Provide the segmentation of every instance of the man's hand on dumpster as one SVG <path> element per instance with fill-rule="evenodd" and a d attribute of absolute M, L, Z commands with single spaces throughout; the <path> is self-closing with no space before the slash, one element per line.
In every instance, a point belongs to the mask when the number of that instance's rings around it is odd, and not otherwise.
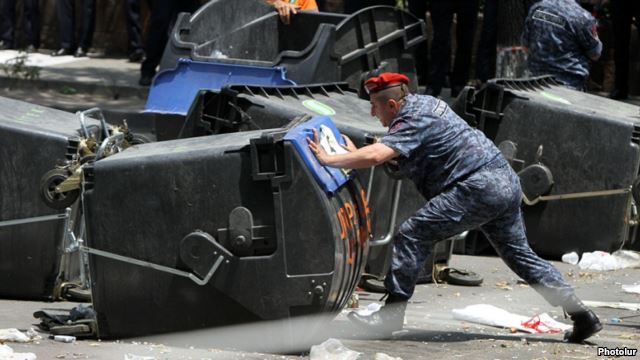
<path fill-rule="evenodd" d="M 285 24 L 290 24 L 291 15 L 296 14 L 300 7 L 283 0 L 276 0 L 271 2 L 271 3 L 275 8 L 279 15 L 281 20 Z"/>
<path fill-rule="evenodd" d="M 314 154 L 318 160 L 322 165 L 326 165 L 328 156 L 330 156 L 324 149 L 320 144 L 318 133 L 316 129 L 312 129 L 313 133 L 313 139 L 307 138 L 307 140 L 310 149 Z"/>
<path fill-rule="evenodd" d="M 347 150 L 347 151 L 352 152 L 357 150 L 357 148 L 349 137 L 343 134 L 342 133 L 342 138 L 343 138 L 346 144 L 341 146 Z"/>

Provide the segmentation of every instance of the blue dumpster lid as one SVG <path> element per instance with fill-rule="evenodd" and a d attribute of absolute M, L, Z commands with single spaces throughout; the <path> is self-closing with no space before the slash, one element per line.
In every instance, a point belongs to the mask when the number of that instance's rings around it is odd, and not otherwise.
<path fill-rule="evenodd" d="M 293 143 L 295 148 L 298 152 L 306 165 L 311 171 L 316 180 L 326 193 L 333 193 L 344 184 L 345 184 L 354 173 L 354 171 L 346 169 L 342 169 L 321 165 L 315 156 L 308 147 L 307 138 L 312 138 L 313 134 L 312 129 L 316 129 L 319 133 L 321 138 L 321 143 L 326 150 L 330 147 L 336 152 L 346 151 L 340 145 L 344 145 L 345 142 L 336 126 L 330 118 L 326 116 L 314 116 L 309 120 L 292 128 L 285 136 L 284 139 Z"/>
<path fill-rule="evenodd" d="M 293 81 L 286 79 L 285 75 L 286 69 L 279 67 L 272 67 L 195 61 L 188 59 L 179 59 L 176 68 L 162 71 L 157 74 L 150 89 L 144 112 L 150 112 L 186 115 L 200 90 L 220 90 L 223 86 L 232 84 L 243 85 L 296 85 Z"/>

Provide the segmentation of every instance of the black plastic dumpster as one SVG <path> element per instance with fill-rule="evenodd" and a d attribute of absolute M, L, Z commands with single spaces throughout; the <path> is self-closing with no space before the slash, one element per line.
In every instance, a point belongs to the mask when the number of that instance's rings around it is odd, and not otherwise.
<path fill-rule="evenodd" d="M 285 128 L 226 134 L 140 145 L 95 163 L 85 174 L 85 197 L 86 219 L 94 306 L 98 316 L 98 335 L 102 338 L 140 335 L 321 313 L 335 313 L 346 304 L 364 268 L 371 231 L 364 190 L 353 174 L 320 166 L 308 149 L 306 139 L 311 127 L 324 125 L 337 132 L 327 116 L 303 119 Z"/>
<path fill-rule="evenodd" d="M 188 58 L 192 60 L 286 68 L 288 78 L 299 84 L 306 84 L 345 81 L 358 90 L 361 85 L 361 73 L 371 70 L 383 69 L 402 72 L 410 77 L 413 91 L 417 86 L 412 48 L 426 39 L 426 25 L 409 13 L 393 7 L 370 7 L 351 15 L 327 13 L 298 13 L 288 26 L 282 23 L 273 7 L 254 1 L 213 0 L 207 3 L 194 14 L 180 14 L 165 51 L 161 65 L 161 69 L 174 68 L 179 58 Z"/>
<path fill-rule="evenodd" d="M 7 298 L 34 299 L 53 299 L 57 284 L 64 279 L 64 268 L 62 264 L 64 230 L 70 221 L 75 220 L 76 213 L 67 213 L 64 209 L 56 210 L 46 205 L 41 194 L 43 176 L 62 162 L 71 158 L 76 152 L 80 126 L 77 117 L 73 114 L 5 98 L 0 98 L 0 106 L 3 110 L 0 121 L 0 297 Z M 64 194 L 57 194 L 57 200 L 64 201 Z M 87 124 L 96 124 L 92 120 Z"/>
<path fill-rule="evenodd" d="M 549 77 L 523 80 L 497 80 L 476 92 L 469 87 L 458 99 L 454 107 L 466 120 L 480 129 L 499 146 L 520 176 L 525 200 L 523 208 L 528 237 L 533 249 L 543 256 L 557 258 L 568 251 L 582 252 L 595 250 L 612 251 L 635 241 L 635 231 L 629 231 L 637 222 L 636 200 L 632 195 L 632 190 L 637 183 L 640 163 L 640 107 L 568 89 L 558 85 Z"/>
<path fill-rule="evenodd" d="M 202 91 L 192 106 L 181 134 L 182 137 L 200 136 L 279 127 L 304 116 L 317 115 L 331 116 L 337 127 L 351 138 L 358 147 L 386 134 L 387 130 L 371 115 L 369 102 L 358 98 L 357 94 L 345 84 L 325 84 L 321 85 L 271 87 L 249 86 L 231 86 L 219 91 Z M 398 226 L 424 204 L 425 200 L 410 181 L 398 181 L 389 176 L 384 166 L 379 166 L 373 169 L 358 171 L 362 184 L 368 189 L 367 196 L 370 205 L 373 228 L 373 244 L 390 241 Z M 381 277 L 385 275 L 389 265 L 391 252 L 388 245 L 371 247 L 367 273 Z M 448 240 L 437 247 L 427 261 L 421 279 L 426 280 L 431 279 L 431 273 L 434 263 L 446 264 L 451 256 L 451 244 Z"/>

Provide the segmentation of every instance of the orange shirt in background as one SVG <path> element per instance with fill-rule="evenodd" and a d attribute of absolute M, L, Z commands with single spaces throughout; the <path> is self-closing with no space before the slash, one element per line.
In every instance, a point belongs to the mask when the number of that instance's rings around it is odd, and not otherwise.
<path fill-rule="evenodd" d="M 284 0 L 291 4 L 293 4 L 301 8 L 299 9 L 301 10 L 317 10 L 318 8 L 317 4 L 315 0 Z"/>

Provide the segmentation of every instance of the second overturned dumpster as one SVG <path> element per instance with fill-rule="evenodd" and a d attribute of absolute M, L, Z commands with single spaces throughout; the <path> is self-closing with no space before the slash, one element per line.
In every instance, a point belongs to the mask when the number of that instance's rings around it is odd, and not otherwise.
<path fill-rule="evenodd" d="M 417 87 L 412 47 L 426 40 L 426 24 L 407 12 L 397 8 L 381 6 L 367 8 L 350 15 L 327 13 L 300 12 L 292 17 L 290 24 L 284 24 L 272 7 L 259 1 L 212 0 L 208 2 L 193 14 L 180 14 L 164 53 L 161 68 L 170 69 L 175 67 L 179 58 L 186 58 L 199 61 L 286 68 L 288 78 L 299 84 L 305 84 L 346 81 L 354 88 L 360 88 L 362 72 L 384 68 L 388 71 L 398 71 L 410 76 L 412 91 Z"/>
<path fill-rule="evenodd" d="M 320 166 L 307 148 L 306 139 L 312 126 L 337 136 L 337 131 L 329 118 L 317 117 L 281 128 L 176 140 L 138 146 L 95 163 L 85 174 L 85 203 L 93 301 L 98 318 L 98 337 L 105 338 L 141 335 L 322 313 L 334 313 L 345 305 L 356 284 L 366 262 L 371 226 L 363 187 L 351 173 Z"/>
<path fill-rule="evenodd" d="M 68 177 L 58 166 L 75 157 L 80 141 L 80 125 L 75 115 L 61 111 L 0 97 L 0 106 L 4 110 L 0 116 L 0 297 L 39 300 L 51 300 L 55 298 L 68 275 L 63 259 L 66 235 L 72 224 L 78 217 L 78 211 L 65 211 L 66 207 L 72 206 L 79 195 L 79 190 L 58 192 L 54 189 Z M 87 119 L 87 125 L 95 128 L 97 122 Z"/>
<path fill-rule="evenodd" d="M 585 252 L 597 250 L 612 251 L 637 241 L 636 236 L 638 217 L 637 204 L 640 199 L 637 188 L 640 163 L 640 107 L 565 88 L 556 84 L 551 77 L 517 80 L 496 80 L 477 92 L 471 89 L 460 97 L 454 107 L 456 111 L 481 130 L 497 144 L 519 175 L 525 197 L 523 211 L 529 240 L 533 249 L 541 255 L 554 258 L 571 251 Z"/>

